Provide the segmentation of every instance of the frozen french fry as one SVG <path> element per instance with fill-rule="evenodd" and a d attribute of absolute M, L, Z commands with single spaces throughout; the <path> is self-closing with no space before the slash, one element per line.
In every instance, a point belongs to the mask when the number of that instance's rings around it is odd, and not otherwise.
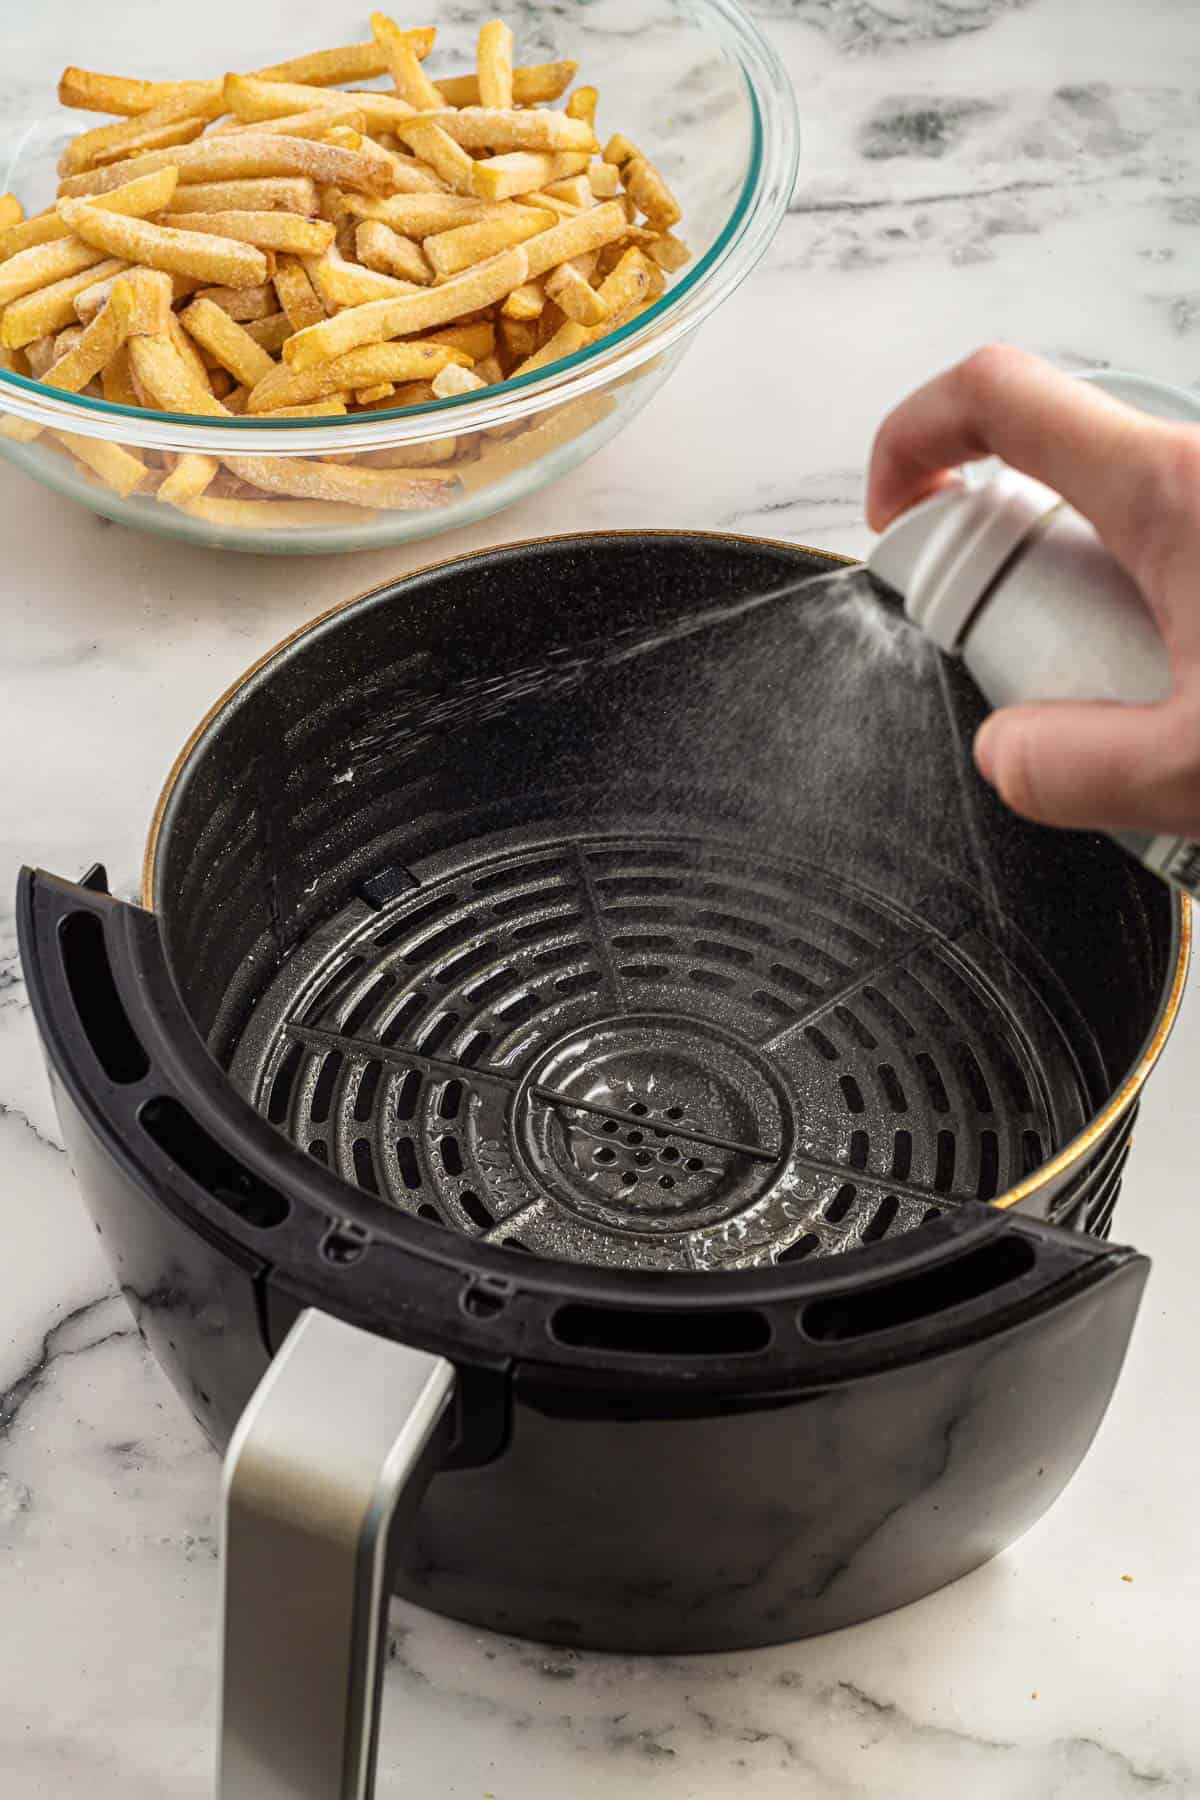
<path fill-rule="evenodd" d="M 16 417 L 8 414 L 0 413 L 0 435 L 14 442 L 22 444 L 31 442 L 41 435 L 45 428 L 33 421 Z"/>
<path fill-rule="evenodd" d="M 474 365 L 472 372 L 478 376 L 483 386 L 490 386 L 501 382 L 504 376 L 498 359 L 492 354 Z"/>
<path fill-rule="evenodd" d="M 592 327 L 600 324 L 609 317 L 608 303 L 571 262 L 562 264 L 546 277 L 545 291 L 548 298 L 554 301 L 568 318 L 582 325 Z"/>
<path fill-rule="evenodd" d="M 273 365 L 249 394 L 248 411 L 258 413 L 279 407 L 303 404 L 333 393 L 352 391 L 386 382 L 393 384 L 432 378 L 449 364 L 466 364 L 469 356 L 458 348 L 433 344 L 379 343 L 352 350 L 344 355 L 296 373 L 285 365 Z"/>
<path fill-rule="evenodd" d="M 514 104 L 513 55 L 513 32 L 503 20 L 497 19 L 484 24 L 480 29 L 477 46 L 477 78 L 479 102 L 483 107 L 510 110 Z"/>
<path fill-rule="evenodd" d="M 496 202 L 542 190 L 546 185 L 584 172 L 590 163 L 587 152 L 543 152 L 517 151 L 474 161 L 472 172 L 472 189 L 481 199 Z"/>
<path fill-rule="evenodd" d="M 28 218 L 0 225 L 0 263 L 21 251 L 69 235 L 66 228 L 58 218 L 55 209 L 51 207 Z"/>
<path fill-rule="evenodd" d="M 180 322 L 197 343 L 210 352 L 241 383 L 251 388 L 277 367 L 267 351 L 221 308 L 209 300 L 195 299 L 180 316 Z"/>
<path fill-rule="evenodd" d="M 346 213 L 355 220 L 370 219 L 386 224 L 399 234 L 419 240 L 454 227 L 501 215 L 496 203 L 449 193 L 399 194 L 383 200 L 347 196 L 345 202 Z"/>
<path fill-rule="evenodd" d="M 48 333 L 53 333 L 74 321 L 74 302 L 76 295 L 96 282 L 123 271 L 127 262 L 116 258 L 98 262 L 76 274 L 24 295 L 7 306 L 0 318 L 0 343 L 11 349 L 21 348 Z"/>
<path fill-rule="evenodd" d="M 669 233 L 663 233 L 645 246 L 645 253 L 659 268 L 667 273 L 675 273 L 687 264 L 691 257 L 691 253 L 687 245 Z"/>
<path fill-rule="evenodd" d="M 166 271 L 201 277 L 207 281 L 239 288 L 264 283 L 269 269 L 263 253 L 252 245 L 199 232 L 181 230 L 115 214 L 84 201 L 60 200 L 59 213 L 82 241 L 99 250 Z"/>
<path fill-rule="evenodd" d="M 280 255 L 273 280 L 278 305 L 286 314 L 293 331 L 299 331 L 324 319 L 326 315 L 324 306 L 316 293 L 302 264 L 295 258 Z"/>
<path fill-rule="evenodd" d="M 621 133 L 613 133 L 602 150 L 602 159 L 607 163 L 619 169 L 628 161 L 641 156 L 641 152 L 634 143 Z"/>
<path fill-rule="evenodd" d="M 490 320 L 478 320 L 464 324 L 452 324 L 433 331 L 417 341 L 426 344 L 432 344 L 448 349 L 460 351 L 474 363 L 494 353 L 496 338 L 495 327 Z"/>
<path fill-rule="evenodd" d="M 171 166 L 126 182 L 96 199 L 95 203 L 105 209 L 131 216 L 146 217 L 159 212 L 171 203 L 178 181 L 177 169 Z M 33 219 L 0 232 L 0 263 L 27 247 L 63 239 L 71 235 L 68 226 L 59 216 L 55 207 Z"/>
<path fill-rule="evenodd" d="M 284 357 L 295 370 L 311 367 L 360 346 L 425 331 L 499 301 L 529 277 L 529 261 L 523 246 L 516 246 L 436 287 L 354 308 L 296 334 L 284 347 Z"/>
<path fill-rule="evenodd" d="M 476 374 L 460 365 L 449 364 L 432 380 L 433 393 L 436 398 L 444 398 L 461 395 L 481 389 L 485 384 Z"/>
<path fill-rule="evenodd" d="M 546 304 L 547 292 L 544 277 L 524 284 L 512 292 L 505 301 L 502 308 L 503 317 L 530 320 L 541 317 Z"/>
<path fill-rule="evenodd" d="M 94 473 L 107 486 L 125 499 L 142 486 L 148 475 L 146 464 L 136 455 L 122 447 L 103 439 L 88 437 L 52 428 L 50 435 L 65 447 L 73 457 Z"/>
<path fill-rule="evenodd" d="M 554 212 L 556 219 L 564 219 L 572 217 L 580 210 L 577 206 L 554 197 L 543 190 L 537 190 L 536 192 L 522 196 L 522 204 L 538 207 Z"/>
<path fill-rule="evenodd" d="M 83 171 L 97 163 L 158 148 L 164 141 L 160 132 L 182 124 L 188 127 L 195 125 L 195 135 L 202 131 L 206 122 L 217 117 L 226 109 L 220 82 L 207 84 L 204 94 L 182 93 L 143 113 L 83 132 L 70 142 L 59 161 L 59 173 L 66 175 Z M 180 142 L 178 138 L 167 138 L 168 143 Z"/>
<path fill-rule="evenodd" d="M 539 349 L 516 367 L 513 372 L 516 377 L 530 374 L 579 351 L 590 341 L 590 333 L 585 327 L 568 318 Z"/>
<path fill-rule="evenodd" d="M 201 391 L 209 394 L 213 392 L 206 359 L 195 342 L 184 329 L 174 312 L 170 311 L 167 316 L 166 334 L 177 354 L 187 369 L 190 377 Z"/>
<path fill-rule="evenodd" d="M 329 49 L 299 57 L 255 71 L 261 77 L 320 86 L 334 86 L 377 77 L 387 73 L 387 61 L 377 41 Z M 431 53 L 435 39 L 435 30 L 429 26 L 405 31 L 400 34 L 415 57 L 421 61 Z"/>
<path fill-rule="evenodd" d="M 419 110 L 429 110 L 443 107 L 442 96 L 426 75 L 407 37 L 387 15 L 375 11 L 370 20 L 373 35 L 385 59 L 387 70 L 400 97 Z"/>
<path fill-rule="evenodd" d="M 362 150 L 365 119 L 364 111 L 347 98 L 345 104 L 339 104 L 331 97 L 325 106 L 300 113 L 289 114 L 249 123 L 237 123 L 217 128 L 217 134 L 224 138 L 253 133 L 265 133 L 303 139 L 315 139 L 355 151 Z"/>
<path fill-rule="evenodd" d="M 0 194 L 0 228 L 7 228 L 18 224 L 24 221 L 25 216 L 23 207 L 15 195 L 9 192 Z"/>
<path fill-rule="evenodd" d="M 138 336 L 129 338 L 130 371 L 158 409 L 168 412 L 222 417 L 227 416 L 227 409 L 211 392 L 207 385 L 199 382 L 168 336 Z"/>
<path fill-rule="evenodd" d="M 581 173 L 570 177 L 553 182 L 543 192 L 543 198 L 565 203 L 573 210 L 577 211 L 591 208 L 594 204 L 594 198 L 586 174 Z M 530 201 L 535 204 L 540 202 Z"/>
<path fill-rule="evenodd" d="M 138 143 L 128 152 L 121 150 L 97 151 L 89 166 L 97 170 L 123 166 L 128 157 L 135 153 L 144 154 L 186 145 L 196 140 L 205 131 L 204 121 L 199 119 L 183 119 L 148 128 L 140 133 Z"/>
<path fill-rule="evenodd" d="M 595 336 L 601 336 L 627 322 L 650 296 L 655 271 L 639 248 L 634 245 L 624 253 L 616 266 L 600 285 L 598 293 L 608 308 L 608 316 L 605 322 L 596 329 Z"/>
<path fill-rule="evenodd" d="M 449 191 L 446 181 L 430 166 L 422 161 L 405 147 L 401 148 L 399 139 L 389 133 L 376 135 L 369 140 L 375 148 L 388 156 L 393 168 L 394 190 L 395 194 L 443 194 Z M 385 135 L 390 140 L 385 146 L 383 139 Z"/>
<path fill-rule="evenodd" d="M 601 160 L 590 163 L 586 172 L 588 181 L 594 198 L 604 200 L 616 197 L 620 190 L 620 173 L 617 167 Z"/>
<path fill-rule="evenodd" d="M 301 217 L 289 212 L 267 210 L 184 213 L 167 214 L 172 229 L 210 234 L 256 246 L 260 249 L 299 255 L 321 255 L 334 240 L 334 226 L 326 221 Z"/>
<path fill-rule="evenodd" d="M 594 129 L 595 119 L 599 98 L 597 88 L 585 85 L 580 87 L 572 93 L 565 108 L 568 117 L 584 121 Z"/>
<path fill-rule="evenodd" d="M 344 122 L 332 126 L 317 135 L 322 143 L 342 147 L 352 151 L 360 151 L 367 141 L 360 126 L 355 126 L 348 122 Z"/>
<path fill-rule="evenodd" d="M 416 291 L 416 285 L 360 266 L 333 251 L 321 258 L 308 257 L 303 259 L 303 265 L 318 296 L 328 313 Z"/>
<path fill-rule="evenodd" d="M 398 234 L 388 226 L 376 220 L 364 220 L 358 224 L 355 234 L 355 246 L 359 261 L 368 268 L 417 285 L 427 285 L 433 280 L 433 271 L 420 245 L 409 238 Z"/>
<path fill-rule="evenodd" d="M 263 490 L 297 498 L 320 499 L 373 508 L 422 510 L 442 504 L 457 483 L 456 474 L 428 468 L 414 471 L 399 469 L 383 470 L 296 458 L 226 456 L 225 465 L 241 479 Z"/>
<path fill-rule="evenodd" d="M 494 109 L 483 107 L 469 107 L 458 110 L 443 110 L 431 114 L 431 122 L 437 124 L 465 149 L 504 152 L 519 151 L 593 151 L 596 141 L 591 127 L 586 120 L 571 119 L 565 113 L 547 110 Z"/>
<path fill-rule="evenodd" d="M 188 212 L 262 211 L 275 210 L 313 218 L 320 210 L 317 186 L 309 177 L 264 177 L 208 183 L 191 183 L 175 192 L 165 207 L 152 207 L 149 211 Z M 96 204 L 110 203 L 116 196 L 107 196 Z"/>
<path fill-rule="evenodd" d="M 79 391 L 103 369 L 123 340 L 119 316 L 110 304 L 104 307 L 89 326 L 65 330 L 55 341 L 55 359 L 40 378 L 49 385 L 68 391 Z"/>
<path fill-rule="evenodd" d="M 365 129 L 372 132 L 382 130 L 394 131 L 398 123 L 412 118 L 415 108 L 397 96 L 370 90 L 356 90 L 349 94 L 309 85 L 268 81 L 259 78 L 231 74 L 225 78 L 225 101 L 240 122 L 279 120 L 289 115 L 306 115 L 322 108 L 343 111 L 353 108 L 361 112 Z"/>
<path fill-rule="evenodd" d="M 158 486 L 156 497 L 159 501 L 178 505 L 198 498 L 210 485 L 217 474 L 220 466 L 216 459 L 203 454 L 193 453 L 180 456 L 171 472 Z"/>
<path fill-rule="evenodd" d="M 329 504 L 322 501 L 280 500 L 262 500 L 205 496 L 179 503 L 179 510 L 202 522 L 222 529 L 287 531 L 361 523 L 363 515 L 358 505 Z"/>
<path fill-rule="evenodd" d="M 330 183 L 355 191 L 383 196 L 393 191 L 395 184 L 392 162 L 381 152 L 349 151 L 314 141 L 265 132 L 207 136 L 173 150 L 153 151 L 107 168 L 69 177 L 60 184 L 60 196 L 69 198 L 90 197 L 107 192 L 125 180 L 175 165 L 182 183 L 285 176 L 306 176 L 318 183 Z"/>
<path fill-rule="evenodd" d="M 560 97 L 570 85 L 577 71 L 576 62 L 565 60 L 513 68 L 512 74 L 513 90 L 510 105 L 544 104 Z M 458 108 L 490 103 L 482 99 L 477 73 L 442 79 L 436 82 L 443 104 Z"/>
<path fill-rule="evenodd" d="M 19 252 L 0 265 L 0 307 L 15 299 L 91 268 L 105 259 L 105 252 L 73 235 L 69 236 Z"/>
<path fill-rule="evenodd" d="M 200 106 L 212 93 L 220 94 L 220 80 L 161 81 L 143 80 L 103 74 L 71 66 L 64 70 L 59 82 L 58 98 L 61 105 L 95 112 L 132 116 L 146 113 L 185 98 Z"/>
<path fill-rule="evenodd" d="M 655 231 L 666 234 L 682 217 L 682 211 L 675 197 L 656 167 L 641 155 L 636 155 L 620 164 L 620 176 L 626 194 Z"/>
<path fill-rule="evenodd" d="M 619 201 L 606 203 L 562 221 L 530 240 L 526 248 L 530 279 L 545 273 L 562 263 L 597 249 L 624 236 L 629 228 Z"/>
<path fill-rule="evenodd" d="M 292 326 L 285 312 L 279 311 L 261 319 L 249 321 L 243 328 L 247 336 L 270 354 L 276 356 L 282 349 L 282 345 L 291 334 Z"/>
<path fill-rule="evenodd" d="M 196 291 L 199 297 L 211 300 L 226 311 L 230 317 L 240 322 L 268 317 L 278 309 L 280 304 L 274 282 L 279 273 L 278 267 L 271 281 L 240 289 L 233 288 L 220 284 L 199 287 Z"/>
<path fill-rule="evenodd" d="M 356 391 L 354 397 L 356 404 L 361 407 L 370 407 L 383 400 L 389 399 L 395 392 L 395 384 L 388 382 L 383 382 Z"/>
<path fill-rule="evenodd" d="M 419 116 L 399 126 L 397 134 L 453 191 L 467 195 L 473 194 L 474 161 L 467 152 L 438 124 Z"/>
<path fill-rule="evenodd" d="M 513 245 L 524 243 L 555 224 L 555 216 L 552 212 L 511 203 L 503 213 L 486 220 L 427 237 L 424 241 L 424 251 L 438 278 L 443 281 Z"/>

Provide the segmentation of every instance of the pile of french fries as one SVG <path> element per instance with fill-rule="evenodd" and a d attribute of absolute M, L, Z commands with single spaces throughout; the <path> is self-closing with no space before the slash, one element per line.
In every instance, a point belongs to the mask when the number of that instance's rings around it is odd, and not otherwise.
<path fill-rule="evenodd" d="M 661 174 L 637 146 L 617 133 L 602 148 L 596 134 L 597 90 L 581 85 L 557 108 L 577 74 L 573 61 L 513 66 L 513 32 L 499 19 L 479 30 L 476 71 L 435 81 L 425 72 L 435 30 L 406 30 L 376 12 L 370 41 L 313 53 L 248 74 L 184 81 L 135 80 L 68 67 L 58 89 L 62 104 L 118 116 L 75 137 L 60 158 L 57 202 L 28 219 L 14 195 L 0 195 L 0 365 L 53 387 L 152 411 L 219 418 L 341 416 L 477 393 L 572 355 L 641 315 L 690 256 L 675 230 L 681 210 Z M 609 403 L 601 397 L 488 433 L 470 429 L 468 407 L 460 431 L 399 449 L 315 458 L 141 451 L 51 428 L 44 436 L 118 495 L 145 494 L 219 526 L 295 527 L 362 518 L 362 509 L 429 509 L 498 478 L 586 428 Z M 7 415 L 0 432 L 21 442 L 43 434 L 38 425 Z M 345 85 L 388 76 L 393 91 Z"/>

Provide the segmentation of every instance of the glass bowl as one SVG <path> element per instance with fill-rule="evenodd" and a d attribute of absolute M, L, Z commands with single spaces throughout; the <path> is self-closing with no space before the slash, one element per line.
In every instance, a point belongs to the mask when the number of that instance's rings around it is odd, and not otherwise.
<path fill-rule="evenodd" d="M 570 57 L 579 62 L 578 80 L 599 88 L 599 137 L 619 130 L 642 146 L 676 190 L 692 259 L 650 309 L 614 334 L 542 370 L 469 394 L 407 407 L 319 419 L 224 420 L 144 411 L 57 390 L 8 370 L 0 375 L 0 454 L 57 491 L 125 524 L 200 543 L 249 551 L 308 553 L 364 549 L 426 537 L 496 513 L 569 470 L 607 442 L 643 407 L 681 357 L 691 333 L 733 291 L 766 250 L 791 197 L 799 152 L 793 91 L 777 54 L 734 0 L 572 0 L 550 9 L 512 9 L 518 63 Z M 101 119 L 51 102 L 64 61 L 137 76 L 189 78 L 254 67 L 370 35 L 365 14 L 332 12 L 307 0 L 208 0 L 203 8 L 171 9 L 169 28 L 157 0 L 126 0 L 91 34 L 71 0 L 47 0 L 33 26 L 6 51 L 9 109 L 0 128 L 0 190 L 12 189 L 31 213 L 48 204 L 56 191 L 56 159 L 70 137 Z M 157 500 L 151 490 L 162 452 L 265 458 L 264 471 L 291 458 L 427 466 L 450 478 L 428 487 L 422 510 L 392 510 L 326 503 L 324 512 L 277 503 L 269 524 L 245 525 L 210 505 L 204 518 Z M 436 24 L 439 38 L 427 66 L 433 78 L 473 69 L 478 28 L 497 11 L 494 0 L 458 0 L 454 7 L 422 9 L 419 22 Z M 60 433 L 120 446 L 148 464 L 142 489 L 119 494 L 68 451 Z"/>

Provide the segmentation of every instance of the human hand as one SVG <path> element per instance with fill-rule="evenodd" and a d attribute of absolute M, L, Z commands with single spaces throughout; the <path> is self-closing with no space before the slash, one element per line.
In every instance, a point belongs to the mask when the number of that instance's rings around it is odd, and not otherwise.
<path fill-rule="evenodd" d="M 990 716 L 975 737 L 975 759 L 980 772 L 1016 812 L 1055 826 L 1200 836 L 1200 428 L 1152 419 L 1018 349 L 996 345 L 979 351 L 909 396 L 886 418 L 873 443 L 866 516 L 876 531 L 945 484 L 955 466 L 991 455 L 1047 484 L 1084 515 L 1139 587 L 1164 638 L 1174 679 L 1172 694 L 1155 705 L 1061 702 L 1009 707 Z"/>

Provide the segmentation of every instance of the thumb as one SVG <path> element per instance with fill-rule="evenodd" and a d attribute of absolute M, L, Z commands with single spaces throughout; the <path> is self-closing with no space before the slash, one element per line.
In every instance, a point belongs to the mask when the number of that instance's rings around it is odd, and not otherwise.
<path fill-rule="evenodd" d="M 1195 833 L 1200 827 L 1200 720 L 1180 718 L 1180 708 L 1171 702 L 1138 707 L 1112 702 L 1063 702 L 1016 706 L 999 711 L 983 723 L 975 739 L 975 757 L 980 773 L 1014 811 L 1043 824 L 1070 828 Z"/>

